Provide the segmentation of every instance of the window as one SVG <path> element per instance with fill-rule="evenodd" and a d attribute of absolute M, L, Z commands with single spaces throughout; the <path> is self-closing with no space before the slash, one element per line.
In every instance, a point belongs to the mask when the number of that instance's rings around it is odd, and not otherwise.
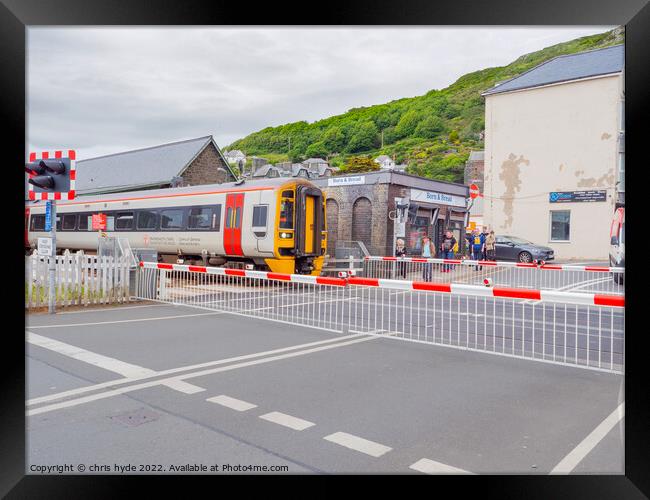
<path fill-rule="evenodd" d="M 183 223 L 183 209 L 173 209 L 171 210 L 165 210 L 161 211 L 161 229 L 166 230 L 175 230 L 182 229 Z"/>
<path fill-rule="evenodd" d="M 232 226 L 232 217 L 233 211 L 232 207 L 228 207 L 226 215 L 225 227 L 227 228 L 231 228 Z"/>
<path fill-rule="evenodd" d="M 212 217 L 213 222 L 212 223 L 212 229 L 216 231 L 220 231 L 220 225 L 221 205 L 217 205 L 213 207 L 214 211 Z"/>
<path fill-rule="evenodd" d="M 282 229 L 293 229 L 293 217 L 294 205 L 293 201 L 289 200 L 282 200 L 281 204 L 280 217 L 280 222 L 279 227 Z"/>
<path fill-rule="evenodd" d="M 194 207 L 189 209 L 188 225 L 188 229 L 202 230 L 206 230 L 211 229 L 212 225 L 212 208 L 208 207 Z"/>
<path fill-rule="evenodd" d="M 282 197 L 285 198 L 289 198 L 293 199 L 294 195 L 293 191 L 289 190 L 287 190 L 282 192 Z"/>
<path fill-rule="evenodd" d="M 267 213 L 268 209 L 267 205 L 253 206 L 253 220 L 252 227 L 267 227 Z"/>
<path fill-rule="evenodd" d="M 61 217 L 62 216 L 58 215 L 56 217 L 56 230 L 59 231 L 61 230 Z"/>
<path fill-rule="evenodd" d="M 31 231 L 44 231 L 45 229 L 45 216 L 43 215 L 32 215 Z"/>
<path fill-rule="evenodd" d="M 115 216 L 112 214 L 108 214 L 107 212 L 106 217 L 106 231 L 114 231 L 115 223 Z"/>
<path fill-rule="evenodd" d="M 134 216 L 133 212 L 123 212 L 117 214 L 115 221 L 115 231 L 129 231 L 133 229 Z"/>
<path fill-rule="evenodd" d="M 62 231 L 71 231 L 75 229 L 76 225 L 76 218 L 77 218 L 76 214 L 64 214 L 63 217 Z"/>
<path fill-rule="evenodd" d="M 234 227 L 236 228 L 240 228 L 241 226 L 241 208 L 239 207 L 237 207 L 235 213 L 235 223 Z"/>
<path fill-rule="evenodd" d="M 551 241 L 570 241 L 570 211 L 551 211 L 550 214 L 551 232 Z"/>
<path fill-rule="evenodd" d="M 158 214 L 154 211 L 148 210 L 143 210 L 139 211 L 138 210 L 137 227 L 138 230 L 153 230 L 157 229 Z"/>
<path fill-rule="evenodd" d="M 78 230 L 83 231 L 91 231 L 92 229 L 92 216 L 88 214 L 79 214 L 78 229 Z"/>

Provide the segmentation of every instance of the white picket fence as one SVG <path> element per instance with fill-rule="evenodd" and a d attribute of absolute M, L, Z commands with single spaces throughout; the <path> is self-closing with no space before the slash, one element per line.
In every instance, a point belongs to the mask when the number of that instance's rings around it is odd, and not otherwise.
<path fill-rule="evenodd" d="M 56 257 L 56 307 L 66 307 L 74 305 L 105 304 L 126 302 L 130 300 L 130 287 L 131 265 L 129 259 L 123 257 L 119 258 L 108 256 L 86 255 L 82 251 L 72 254 L 67 251 L 62 255 Z M 34 251 L 32 255 L 26 257 L 25 268 L 25 309 L 48 307 L 49 287 L 49 258 L 40 256 Z"/>

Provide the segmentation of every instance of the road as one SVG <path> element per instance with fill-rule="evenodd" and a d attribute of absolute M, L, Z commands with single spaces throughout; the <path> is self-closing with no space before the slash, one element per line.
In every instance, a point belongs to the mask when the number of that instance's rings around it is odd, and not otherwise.
<path fill-rule="evenodd" d="M 623 473 L 623 377 L 617 374 L 398 340 L 352 328 L 340 333 L 191 307 L 154 304 L 139 305 L 52 315 L 36 314 L 27 316 L 27 391 L 28 473 L 56 473 L 55 466 L 69 465 L 78 473 L 176 473 L 194 467 L 201 473 L 277 472 L 302 473 L 573 473 Z M 398 304 L 386 304 L 383 311 L 400 311 Z"/>

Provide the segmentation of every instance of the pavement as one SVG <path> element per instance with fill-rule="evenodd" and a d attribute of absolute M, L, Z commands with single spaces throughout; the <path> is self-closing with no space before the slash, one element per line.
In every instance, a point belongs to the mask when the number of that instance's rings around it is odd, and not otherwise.
<path fill-rule="evenodd" d="M 549 474 L 623 474 L 623 375 L 408 341 L 355 330 L 336 332 L 193 307 L 138 302 L 126 306 L 27 316 L 26 349 L 27 385 L 27 474 L 107 473 L 163 474 L 176 473 L 244 473 Z"/>

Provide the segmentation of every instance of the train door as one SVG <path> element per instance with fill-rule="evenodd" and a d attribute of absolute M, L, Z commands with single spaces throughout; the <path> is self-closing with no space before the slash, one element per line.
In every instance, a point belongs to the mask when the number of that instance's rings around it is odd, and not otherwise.
<path fill-rule="evenodd" d="M 227 194 L 224 214 L 224 246 L 226 255 L 243 255 L 242 246 L 242 225 L 244 193 L 238 193 L 236 194 Z"/>
<path fill-rule="evenodd" d="M 296 256 L 319 256 L 321 253 L 321 247 L 322 231 L 324 227 L 322 204 L 322 194 L 320 190 L 301 185 L 298 189 L 298 194 L 297 199 L 298 203 L 296 215 L 296 225 L 299 230 L 296 240 Z"/>

